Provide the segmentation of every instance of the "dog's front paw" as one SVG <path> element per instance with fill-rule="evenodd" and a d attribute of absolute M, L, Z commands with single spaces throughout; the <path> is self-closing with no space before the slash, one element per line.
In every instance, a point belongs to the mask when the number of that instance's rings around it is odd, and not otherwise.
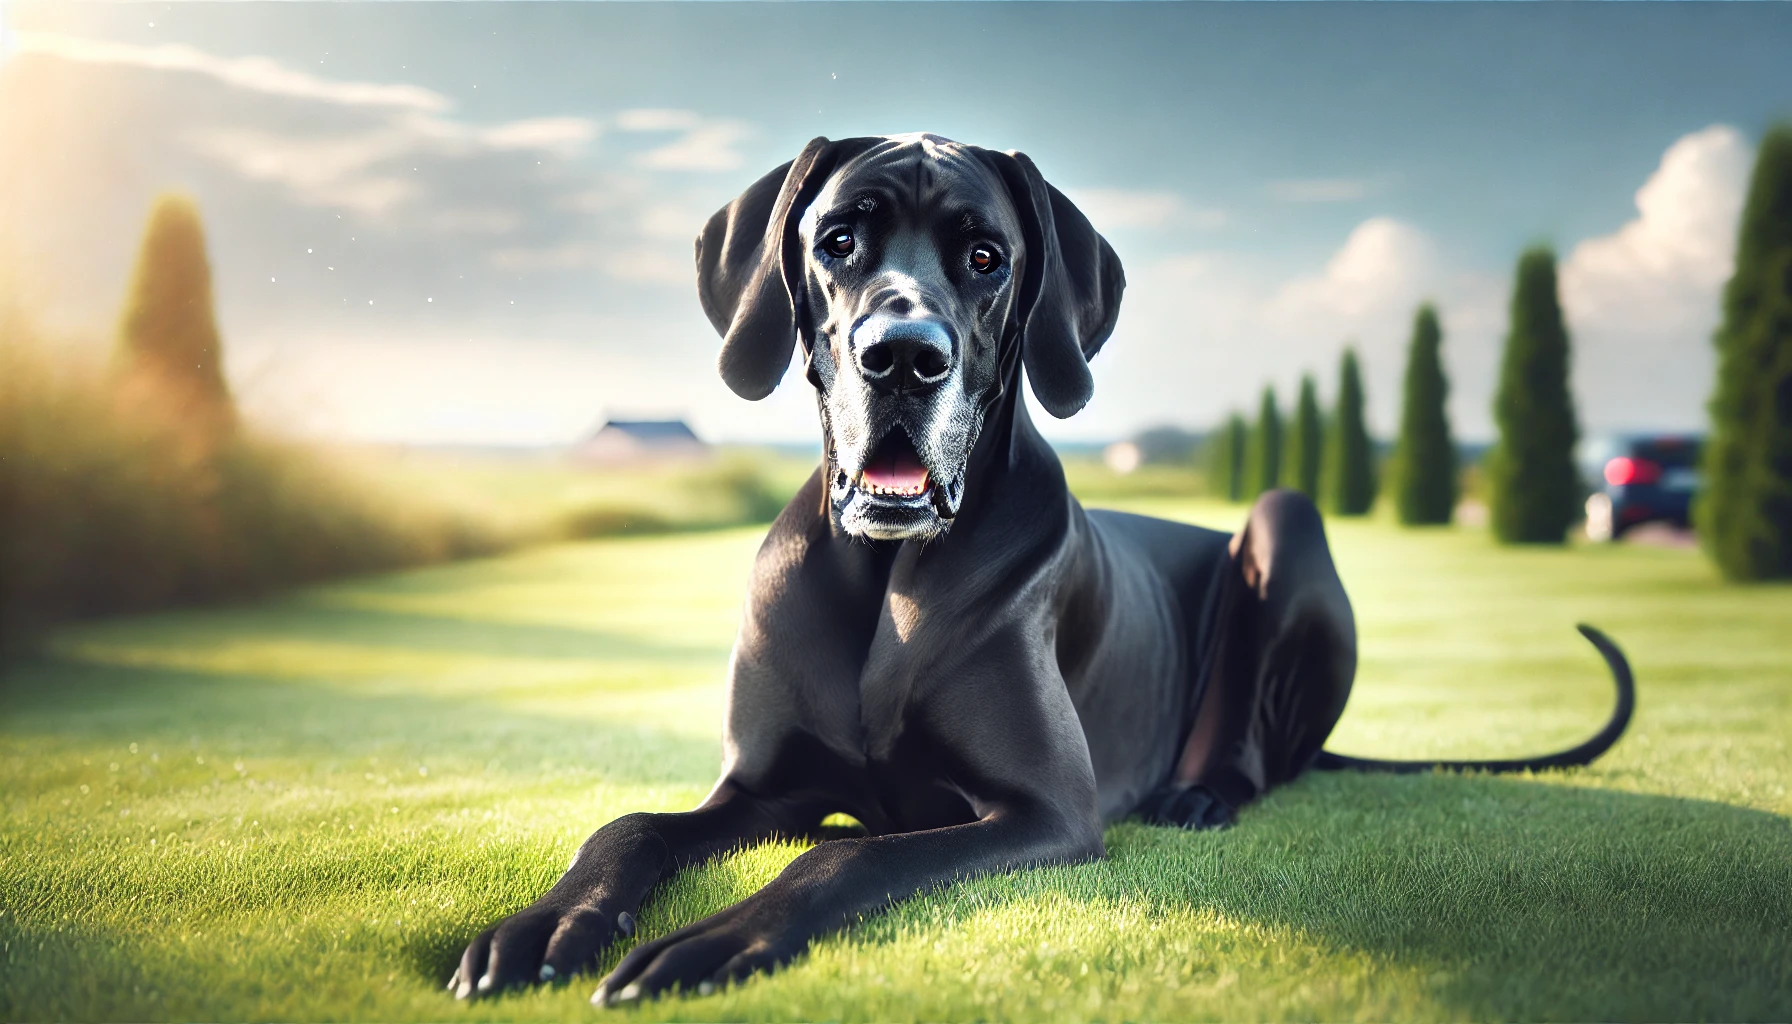
<path fill-rule="evenodd" d="M 633 949 L 601 983 L 590 1000 L 597 1006 L 613 1006 L 649 999 L 674 989 L 706 996 L 723 985 L 780 965 L 798 954 L 805 943 L 784 930 L 772 928 L 758 920 L 753 898 L 656 940 L 642 944 Z"/>
<path fill-rule="evenodd" d="M 509 988 L 541 982 L 563 981 L 593 965 L 600 951 L 613 940 L 633 934 L 635 923 L 630 913 L 593 906 L 562 908 L 537 904 L 514 915 L 476 937 L 466 949 L 447 987 L 460 999 L 495 994 Z"/>

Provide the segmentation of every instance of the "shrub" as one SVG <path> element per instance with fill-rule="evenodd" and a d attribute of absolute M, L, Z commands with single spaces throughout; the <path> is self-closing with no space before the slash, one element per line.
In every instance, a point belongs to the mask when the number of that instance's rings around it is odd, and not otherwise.
<path fill-rule="evenodd" d="M 1328 509 L 1337 515 L 1354 516 L 1367 514 L 1373 506 L 1376 490 L 1373 446 L 1366 427 L 1364 410 L 1365 400 L 1358 360 L 1353 348 L 1347 346 L 1341 356 L 1338 399 L 1326 443 L 1321 489 Z"/>
<path fill-rule="evenodd" d="M 1447 524 L 1452 520 L 1458 496 L 1457 458 L 1446 409 L 1448 386 L 1441 360 L 1441 331 L 1435 309 L 1426 303 L 1415 314 L 1406 370 L 1400 433 L 1388 477 L 1398 521 L 1408 525 Z"/>
<path fill-rule="evenodd" d="M 1229 501 L 1237 502 L 1245 499 L 1245 471 L 1248 442 L 1248 429 L 1242 415 L 1233 412 L 1220 428 L 1209 434 L 1206 446 L 1209 478 L 1215 493 Z"/>
<path fill-rule="evenodd" d="M 6 384 L 0 390 L 0 485 L 6 528 L 0 535 L 0 648 L 14 647 L 56 622 L 91 616 L 256 595 L 282 586 L 496 550 L 501 538 L 478 522 L 382 487 L 314 448 L 235 429 L 202 459 L 192 458 L 187 423 L 121 413 L 113 379 L 58 352 L 53 360 L 14 314 L 0 324 L 0 350 Z"/>
<path fill-rule="evenodd" d="M 165 195 L 157 199 L 146 226 L 118 328 L 114 360 L 123 396 L 135 416 L 155 415 L 177 425 L 186 444 L 202 455 L 235 425 L 236 414 L 222 367 L 222 343 L 215 323 L 211 277 L 203 228 L 197 206 L 185 196 Z"/>
<path fill-rule="evenodd" d="M 1486 460 L 1490 521 L 1494 536 L 1503 543 L 1564 543 L 1567 530 L 1580 516 L 1581 484 L 1573 455 L 1579 432 L 1568 381 L 1569 340 L 1558 299 L 1554 254 L 1545 246 L 1527 250 L 1519 260 L 1494 410 L 1499 439 Z"/>
<path fill-rule="evenodd" d="M 1261 397 L 1258 419 L 1249 441 L 1247 494 L 1253 497 L 1280 486 L 1282 472 L 1281 461 L 1283 442 L 1282 423 L 1273 387 L 1266 386 Z"/>
<path fill-rule="evenodd" d="M 1707 483 L 1694 517 L 1708 555 L 1727 579 L 1756 580 L 1792 578 L 1792 122 L 1770 128 L 1760 145 L 1740 226 L 1734 272 L 1724 293 L 1722 321 L 1714 337 L 1718 353 L 1718 379 L 1710 407 L 1712 430 L 1703 461 Z"/>
<path fill-rule="evenodd" d="M 1323 450 L 1323 423 L 1317 399 L 1315 383 L 1311 375 L 1303 375 L 1294 420 L 1287 437 L 1287 451 L 1284 462 L 1284 478 L 1288 486 L 1298 490 L 1317 501 L 1320 495 L 1319 485 L 1321 473 Z"/>

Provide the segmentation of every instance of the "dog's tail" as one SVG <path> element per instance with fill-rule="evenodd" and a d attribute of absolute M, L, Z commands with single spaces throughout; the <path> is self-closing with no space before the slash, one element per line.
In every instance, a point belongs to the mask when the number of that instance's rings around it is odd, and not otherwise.
<path fill-rule="evenodd" d="M 1590 625 L 1581 624 L 1576 627 L 1606 660 L 1616 686 L 1617 700 L 1612 715 L 1600 731 L 1579 745 L 1556 753 L 1526 759 L 1470 761 L 1395 761 L 1350 757 L 1322 750 L 1311 766 L 1320 770 L 1346 770 L 1406 774 L 1437 770 L 1509 773 L 1589 764 L 1615 744 L 1625 730 L 1633 714 L 1635 703 L 1634 679 L 1626 656 L 1608 636 Z"/>

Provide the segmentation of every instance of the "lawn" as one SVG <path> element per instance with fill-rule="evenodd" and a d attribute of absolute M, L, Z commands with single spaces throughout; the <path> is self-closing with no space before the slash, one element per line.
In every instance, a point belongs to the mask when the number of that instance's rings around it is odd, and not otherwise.
<path fill-rule="evenodd" d="M 909 902 L 817 947 L 788 969 L 715 995 L 602 1012 L 586 1004 L 593 981 L 463 1005 L 441 991 L 464 941 L 547 886 L 589 830 L 624 811 L 687 808 L 707 790 L 719 760 L 720 681 L 758 529 L 598 540 L 314 589 L 252 606 L 125 618 L 62 631 L 41 660 L 13 669 L 0 691 L 0 1019 L 140 1020 L 905 1019 L 1788 1019 L 1792 1010 L 1792 589 L 1722 586 L 1695 552 L 1631 547 L 1499 551 L 1476 529 L 1404 532 L 1373 522 L 1331 527 L 1362 634 L 1363 665 L 1332 749 L 1380 757 L 1537 753 L 1582 737 L 1605 718 L 1613 694 L 1595 655 L 1571 629 L 1581 619 L 1605 627 L 1632 655 L 1641 693 L 1632 732 L 1594 768 L 1529 777 L 1310 775 L 1246 810 L 1236 828 L 1202 835 L 1127 823 L 1110 829 L 1105 862 L 970 881 Z M 675 879 L 642 917 L 651 937 L 746 895 L 801 849 L 782 843 L 750 850 Z M 1241 517 L 1233 508 L 1141 499 L 1134 507 L 1229 527 Z"/>

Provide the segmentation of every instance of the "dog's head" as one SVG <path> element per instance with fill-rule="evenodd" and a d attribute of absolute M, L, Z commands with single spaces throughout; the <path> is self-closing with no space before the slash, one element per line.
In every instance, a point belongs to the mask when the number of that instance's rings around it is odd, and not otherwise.
<path fill-rule="evenodd" d="M 810 142 L 795 160 L 770 172 L 710 219 L 697 241 L 698 290 L 704 310 L 724 341 L 719 363 L 722 377 L 737 394 L 756 401 L 776 388 L 799 340 L 807 356 L 807 376 L 819 392 L 831 513 L 843 531 L 871 539 L 929 539 L 948 529 L 963 501 L 968 461 L 989 409 L 1018 382 L 1022 363 L 1037 399 L 1053 416 L 1068 417 L 1088 402 L 1093 386 L 1087 362 L 1113 331 L 1124 282 L 1119 259 L 1081 213 L 1022 154 L 995 152 L 926 134 Z"/>

